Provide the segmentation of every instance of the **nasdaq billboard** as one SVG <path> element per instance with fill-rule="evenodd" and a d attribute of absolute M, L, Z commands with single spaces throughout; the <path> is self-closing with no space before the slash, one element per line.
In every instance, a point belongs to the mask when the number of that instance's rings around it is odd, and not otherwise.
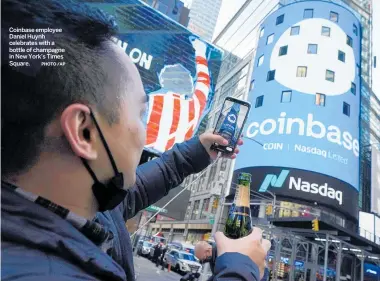
<path fill-rule="evenodd" d="M 359 153 L 360 71 L 361 34 L 360 23 L 354 14 L 344 7 L 332 3 L 320 1 L 295 3 L 282 7 L 268 17 L 261 26 L 252 79 L 253 88 L 248 95 L 252 108 L 245 127 L 244 137 L 259 141 L 262 145 L 252 141 L 246 141 L 236 162 L 236 169 L 255 168 L 259 167 L 267 170 L 270 175 L 272 167 L 280 167 L 294 172 L 302 170 L 302 178 L 309 178 L 308 182 L 313 185 L 313 177 L 317 177 L 318 188 L 325 184 L 333 190 L 341 190 L 345 196 L 333 192 L 337 198 L 325 201 L 331 197 L 315 196 L 321 192 L 313 192 L 302 197 L 311 201 L 329 202 L 336 207 L 354 203 L 347 195 L 357 193 L 359 186 Z M 292 190 L 287 193 L 297 197 L 300 193 Z M 311 173 L 308 177 L 305 173 Z"/>
<path fill-rule="evenodd" d="M 127 53 L 139 70 L 145 90 L 149 97 L 149 107 L 147 119 L 147 140 L 145 148 L 155 153 L 161 153 L 169 149 L 176 143 L 180 143 L 192 137 L 197 130 L 200 123 L 211 107 L 214 97 L 215 82 L 218 75 L 222 57 L 222 51 L 198 37 L 181 25 L 142 2 L 135 0 L 92 0 L 90 5 L 99 9 L 111 16 L 110 19 L 117 25 L 119 34 L 114 40 Z"/>
<path fill-rule="evenodd" d="M 358 192 L 344 182 L 335 178 L 329 177 L 319 173 L 286 167 L 248 167 L 237 170 L 232 181 L 237 184 L 237 175 L 241 172 L 247 172 L 252 174 L 251 190 L 257 193 L 271 192 L 276 194 L 277 197 L 286 198 L 295 198 L 299 200 L 310 202 L 312 206 L 320 205 L 331 208 L 338 212 L 343 213 L 348 217 L 356 219 L 358 214 Z"/>

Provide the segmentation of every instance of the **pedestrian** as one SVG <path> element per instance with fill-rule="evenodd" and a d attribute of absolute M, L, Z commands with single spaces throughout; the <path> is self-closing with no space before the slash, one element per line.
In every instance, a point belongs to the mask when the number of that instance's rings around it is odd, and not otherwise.
<path fill-rule="evenodd" d="M 146 97 L 138 70 L 123 50 L 112 41 L 115 26 L 104 12 L 72 0 L 2 0 L 2 103 L 7 106 L 2 106 L 2 184 L 1 190 L 2 226 L 2 280 L 16 281 L 72 281 L 81 280 L 134 281 L 135 277 L 130 236 L 124 222 L 159 200 L 191 174 L 200 172 L 216 159 L 216 153 L 210 150 L 212 143 L 227 144 L 221 136 L 207 133 L 175 146 L 160 157 L 137 168 L 145 142 Z M 218 250 L 214 280 L 231 280 L 231 275 L 237 280 L 258 280 L 263 270 L 268 241 L 261 242 L 261 231 L 239 240 L 230 240 L 218 232 L 215 237 Z M 18 66 L 10 60 L 10 33 L 32 33 L 38 30 L 46 36 L 63 55 L 58 57 L 65 61 L 65 66 L 48 67 L 39 60 L 25 56 L 24 67 Z"/>
<path fill-rule="evenodd" d="M 167 247 L 169 246 L 165 245 L 164 246 L 162 250 L 162 253 L 160 261 L 161 262 L 162 270 L 164 270 L 165 266 L 164 259 L 167 251 Z"/>
<path fill-rule="evenodd" d="M 199 259 L 202 264 L 207 263 L 211 264 L 210 265 L 211 272 L 214 273 L 214 271 L 215 261 L 213 256 L 217 256 L 212 252 L 216 250 L 216 249 L 212 247 L 212 245 L 206 241 L 199 241 L 195 246 L 194 252 L 195 256 Z"/>
<path fill-rule="evenodd" d="M 159 259 L 161 252 L 161 246 L 159 243 L 155 246 L 154 251 L 154 256 L 153 261 L 156 265 L 156 267 L 158 267 Z"/>

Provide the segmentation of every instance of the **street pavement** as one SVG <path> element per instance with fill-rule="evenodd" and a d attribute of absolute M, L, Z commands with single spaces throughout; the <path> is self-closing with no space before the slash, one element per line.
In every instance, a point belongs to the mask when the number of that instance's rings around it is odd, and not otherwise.
<path fill-rule="evenodd" d="M 137 277 L 137 281 L 148 281 L 152 280 L 157 281 L 179 281 L 181 277 L 182 276 L 175 272 L 168 272 L 166 268 L 164 272 L 161 269 L 161 265 L 158 269 L 154 263 L 147 259 L 143 257 L 136 256 L 134 258 L 135 272 Z"/>

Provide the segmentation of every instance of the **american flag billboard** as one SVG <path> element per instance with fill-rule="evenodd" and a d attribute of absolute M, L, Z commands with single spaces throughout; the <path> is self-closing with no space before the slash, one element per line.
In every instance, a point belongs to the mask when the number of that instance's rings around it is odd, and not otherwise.
<path fill-rule="evenodd" d="M 119 33 L 114 40 L 130 57 L 139 70 L 145 90 L 149 97 L 149 107 L 147 119 L 147 135 L 146 150 L 156 153 L 161 153 L 171 148 L 175 143 L 179 143 L 189 139 L 196 133 L 199 125 L 209 110 L 213 102 L 216 79 L 218 75 L 222 57 L 221 50 L 199 38 L 181 25 L 138 0 L 92 0 L 90 5 L 97 7 L 107 14 L 112 15 L 110 19 L 118 25 Z"/>

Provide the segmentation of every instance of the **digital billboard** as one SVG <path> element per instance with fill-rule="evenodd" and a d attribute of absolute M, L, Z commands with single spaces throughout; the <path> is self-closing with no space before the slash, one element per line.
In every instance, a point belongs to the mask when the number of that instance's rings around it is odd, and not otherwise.
<path fill-rule="evenodd" d="M 250 170 L 255 178 L 256 173 L 280 176 L 282 170 L 287 170 L 287 191 L 276 186 L 276 180 L 269 181 L 266 191 L 284 192 L 289 196 L 301 197 L 306 200 L 342 208 L 356 218 L 357 214 L 356 202 L 359 185 L 359 126 L 360 104 L 360 70 L 361 34 L 360 23 L 354 14 L 342 6 L 324 1 L 296 2 L 282 7 L 268 17 L 261 26 L 252 79 L 253 89 L 248 93 L 252 107 L 244 132 L 244 137 L 258 141 L 262 146 L 253 141 L 246 141 L 236 162 L 236 170 Z M 253 188 L 260 190 L 261 182 Z M 294 183 L 291 189 L 288 183 Z"/>
<path fill-rule="evenodd" d="M 171 148 L 175 143 L 179 143 L 189 139 L 193 136 L 203 118 L 210 108 L 214 97 L 215 81 L 218 75 L 222 56 L 222 52 L 217 48 L 206 42 L 192 33 L 184 27 L 152 8 L 137 0 L 93 0 L 90 4 L 111 15 L 110 20 L 116 23 L 120 34 L 113 40 L 128 54 L 139 70 L 145 90 L 149 97 L 149 107 L 147 119 L 147 136 L 146 149 L 156 153 L 161 153 Z"/>
<path fill-rule="evenodd" d="M 262 193 L 269 191 L 276 194 L 277 197 L 286 198 L 294 198 L 312 203 L 311 205 L 323 205 L 345 214 L 349 217 L 356 218 L 358 214 L 358 193 L 344 182 L 332 177 L 326 177 L 325 175 L 300 169 L 284 167 L 276 167 L 250 167 L 238 169 L 233 178 L 233 182 L 237 184 L 237 175 L 241 172 L 247 172 L 252 174 L 251 191 Z"/>

